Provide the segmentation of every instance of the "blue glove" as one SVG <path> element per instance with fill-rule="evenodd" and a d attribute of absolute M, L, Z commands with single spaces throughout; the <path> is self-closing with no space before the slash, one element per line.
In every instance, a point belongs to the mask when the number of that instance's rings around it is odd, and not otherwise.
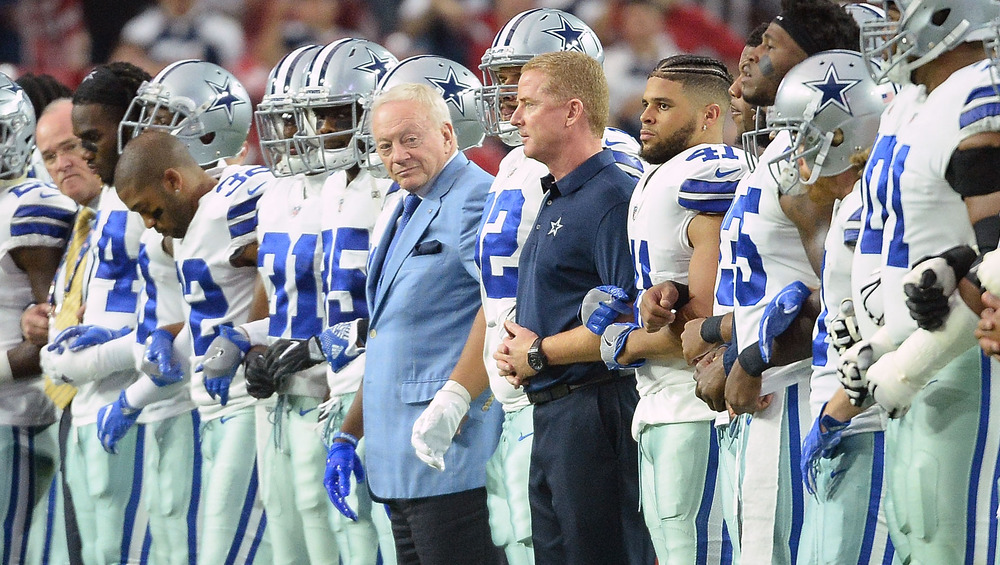
<path fill-rule="evenodd" d="M 122 390 L 118 400 L 99 409 L 97 420 L 97 433 L 102 445 L 106 451 L 113 454 L 117 452 L 116 445 L 126 434 L 135 423 L 142 409 L 130 407 L 126 399 L 126 392 Z"/>
<path fill-rule="evenodd" d="M 640 367 L 645 363 L 645 359 L 639 359 L 630 364 L 624 365 L 619 362 L 617 358 L 625 348 L 629 335 L 634 331 L 640 327 L 634 323 L 613 323 L 608 326 L 602 335 L 600 350 L 602 359 L 609 369 L 619 369 Z"/>
<path fill-rule="evenodd" d="M 228 326 L 219 326 L 219 335 L 212 341 L 201 363 L 196 366 L 195 371 L 203 373 L 205 388 L 213 399 L 218 398 L 221 405 L 225 406 L 228 402 L 229 392 L 229 387 L 241 362 L 251 347 L 249 339 L 240 331 Z"/>
<path fill-rule="evenodd" d="M 173 334 L 163 329 L 157 329 L 150 334 L 146 341 L 146 346 L 141 365 L 141 370 L 159 387 L 167 386 L 181 381 L 184 376 L 180 365 L 173 357 Z"/>
<path fill-rule="evenodd" d="M 361 354 L 364 349 L 357 346 L 358 341 L 359 327 L 358 321 L 352 322 L 340 322 L 322 332 L 319 337 L 319 344 L 321 350 L 334 372 L 338 372 Z"/>
<path fill-rule="evenodd" d="M 611 285 L 603 285 L 590 290 L 585 297 L 581 305 L 580 314 L 580 319 L 590 331 L 599 336 L 603 334 L 605 329 L 616 320 L 619 316 L 633 314 L 633 309 L 628 294 L 624 289 Z"/>
<path fill-rule="evenodd" d="M 66 328 L 56 336 L 52 343 L 48 345 L 47 349 L 62 354 L 67 348 L 74 353 L 85 348 L 107 342 L 127 334 L 131 331 L 127 326 L 116 331 L 101 326 L 91 325 L 77 325 Z"/>
<path fill-rule="evenodd" d="M 773 341 L 788 329 L 800 311 L 803 305 L 812 292 L 805 284 L 796 281 L 784 287 L 766 307 L 759 328 L 759 345 L 762 358 L 765 363 L 770 363 L 773 352 Z"/>
<path fill-rule="evenodd" d="M 351 490 L 350 477 L 353 472 L 359 484 L 364 481 L 365 475 L 361 461 L 356 452 L 356 446 L 349 441 L 345 442 L 335 441 L 329 448 L 324 479 L 324 485 L 333 504 L 344 516 L 354 521 L 358 521 L 358 516 L 345 501 Z M 343 434 L 337 434 L 337 437 L 346 439 Z"/>
<path fill-rule="evenodd" d="M 840 442 L 842 433 L 848 426 L 849 422 L 842 422 L 828 415 L 822 415 L 814 421 L 813 425 L 802 444 L 802 455 L 800 463 L 803 480 L 807 491 L 811 494 L 816 494 L 817 478 L 819 470 L 819 458 L 832 458 L 834 449 Z M 827 430 L 821 432 L 821 426 Z"/>

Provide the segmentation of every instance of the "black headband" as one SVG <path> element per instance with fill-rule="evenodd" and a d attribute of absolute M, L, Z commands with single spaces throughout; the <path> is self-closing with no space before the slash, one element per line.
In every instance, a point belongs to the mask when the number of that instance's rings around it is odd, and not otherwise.
<path fill-rule="evenodd" d="M 805 25 L 791 18 L 789 12 L 785 12 L 776 16 L 773 22 L 783 28 L 800 48 L 810 56 L 824 50 L 815 41 Z"/>

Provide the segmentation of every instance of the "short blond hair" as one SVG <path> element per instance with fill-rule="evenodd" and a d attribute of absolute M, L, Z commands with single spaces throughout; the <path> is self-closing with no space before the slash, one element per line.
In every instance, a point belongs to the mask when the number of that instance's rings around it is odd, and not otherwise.
<path fill-rule="evenodd" d="M 581 100 L 592 133 L 599 137 L 603 136 L 609 117 L 609 91 L 607 81 L 600 63 L 584 53 L 572 51 L 562 51 L 537 55 L 522 67 L 522 74 L 533 70 L 545 75 L 546 79 L 540 89 L 564 102 L 574 99 Z"/>
<path fill-rule="evenodd" d="M 373 116 L 379 107 L 386 103 L 400 101 L 417 103 L 427 110 L 427 116 L 432 120 L 434 127 L 440 127 L 447 123 L 452 123 L 451 116 L 447 105 L 441 94 L 428 85 L 417 83 L 406 83 L 397 85 L 376 96 L 373 102 L 371 112 Z"/>

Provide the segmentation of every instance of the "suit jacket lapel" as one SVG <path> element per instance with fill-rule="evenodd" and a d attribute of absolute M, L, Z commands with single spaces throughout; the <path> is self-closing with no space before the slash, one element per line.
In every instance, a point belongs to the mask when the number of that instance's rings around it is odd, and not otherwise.
<path fill-rule="evenodd" d="M 392 230 L 387 228 L 384 232 L 372 263 L 373 269 L 369 276 L 368 285 L 370 291 L 374 291 L 375 298 L 371 307 L 371 321 L 374 323 L 390 287 L 406 257 L 410 254 L 440 210 L 441 200 L 450 190 L 458 178 L 460 173 L 470 162 L 460 151 L 455 157 L 441 172 L 405 227 L 394 249 L 391 257 L 386 258 L 385 253 L 390 241 Z M 393 218 L 392 226 L 402 213 L 402 199 Z M 382 281 L 380 286 L 378 281 L 381 276 Z"/>

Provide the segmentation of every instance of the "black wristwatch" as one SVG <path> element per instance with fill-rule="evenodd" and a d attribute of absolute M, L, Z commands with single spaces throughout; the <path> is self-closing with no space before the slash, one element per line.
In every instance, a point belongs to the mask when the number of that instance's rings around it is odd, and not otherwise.
<path fill-rule="evenodd" d="M 541 348 L 542 337 L 537 337 L 528 350 L 527 355 L 527 362 L 529 367 L 536 372 L 540 372 L 546 368 L 548 364 L 548 361 Z"/>

